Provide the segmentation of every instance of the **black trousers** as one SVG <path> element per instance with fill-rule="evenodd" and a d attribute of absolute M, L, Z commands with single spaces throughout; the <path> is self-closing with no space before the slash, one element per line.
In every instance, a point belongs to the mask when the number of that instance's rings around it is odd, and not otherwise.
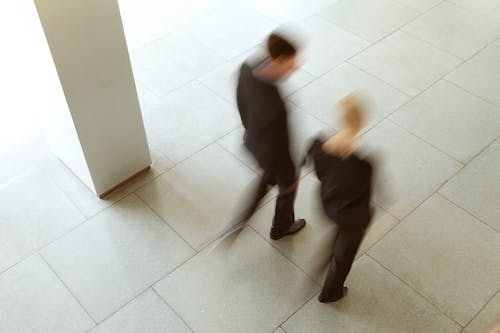
<path fill-rule="evenodd" d="M 244 211 L 243 216 L 240 220 L 246 221 L 250 219 L 257 209 L 259 204 L 263 197 L 267 194 L 271 187 L 277 185 L 279 189 L 279 193 L 276 202 L 274 215 L 271 229 L 271 233 L 275 234 L 279 234 L 287 231 L 294 222 L 295 218 L 294 213 L 294 203 L 296 195 L 296 175 L 295 167 L 289 155 L 287 158 L 283 158 L 268 166 L 263 166 L 263 171 L 253 196 L 248 206 Z"/>
<path fill-rule="evenodd" d="M 355 229 L 355 230 L 339 227 L 337 233 L 333 249 L 333 255 L 321 293 L 321 297 L 327 300 L 330 299 L 337 299 L 342 297 L 343 291 L 344 283 L 351 269 L 351 267 L 364 236 L 364 229 Z"/>

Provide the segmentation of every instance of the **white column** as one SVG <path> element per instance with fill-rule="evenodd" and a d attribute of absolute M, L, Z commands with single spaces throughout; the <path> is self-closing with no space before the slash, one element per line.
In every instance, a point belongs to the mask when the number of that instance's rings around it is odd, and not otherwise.
<path fill-rule="evenodd" d="M 123 29 L 117 0 L 35 0 L 36 7 L 52 56 L 67 104 L 61 103 L 48 118 L 47 124 L 51 125 L 49 140 L 56 154 L 97 194 L 101 196 L 130 177 L 149 167 L 151 160 Z"/>

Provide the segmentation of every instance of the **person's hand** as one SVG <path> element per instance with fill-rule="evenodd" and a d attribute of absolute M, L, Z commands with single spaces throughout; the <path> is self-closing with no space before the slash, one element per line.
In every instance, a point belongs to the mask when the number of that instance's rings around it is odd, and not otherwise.
<path fill-rule="evenodd" d="M 243 135 L 243 142 L 246 142 L 247 138 L 247 131 L 245 128 Z"/>

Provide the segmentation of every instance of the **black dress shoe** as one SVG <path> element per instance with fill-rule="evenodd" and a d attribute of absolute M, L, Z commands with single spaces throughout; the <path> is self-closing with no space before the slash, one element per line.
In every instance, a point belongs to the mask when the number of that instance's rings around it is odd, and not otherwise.
<path fill-rule="evenodd" d="M 339 300 L 344 297 L 347 293 L 348 289 L 347 287 L 343 287 L 342 293 L 340 295 L 332 296 L 329 297 L 324 295 L 321 293 L 319 294 L 318 299 L 320 302 L 325 303 L 334 302 Z"/>
<path fill-rule="evenodd" d="M 306 223 L 305 219 L 298 219 L 290 226 L 288 230 L 282 233 L 276 233 L 270 232 L 270 238 L 274 240 L 277 240 L 282 238 L 285 236 L 297 233 L 299 231 L 306 225 Z"/>

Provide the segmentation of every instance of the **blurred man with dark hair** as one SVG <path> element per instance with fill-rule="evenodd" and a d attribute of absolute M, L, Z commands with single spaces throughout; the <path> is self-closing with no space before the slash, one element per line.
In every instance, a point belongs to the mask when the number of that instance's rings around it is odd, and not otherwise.
<path fill-rule="evenodd" d="M 255 62 L 246 61 L 241 67 L 237 87 L 237 104 L 242 123 L 245 129 L 243 140 L 247 148 L 261 167 L 262 173 L 255 195 L 239 220 L 243 224 L 251 217 L 257 208 L 260 201 L 268 191 L 271 186 L 277 185 L 279 189 L 270 235 L 272 239 L 276 240 L 290 234 L 296 233 L 304 227 L 306 223 L 304 219 L 295 220 L 294 211 L 294 202 L 298 183 L 296 170 L 290 154 L 287 114 L 287 109 L 276 84 L 296 70 L 297 52 L 296 46 L 278 33 L 272 33 L 267 39 L 267 56 Z"/>

